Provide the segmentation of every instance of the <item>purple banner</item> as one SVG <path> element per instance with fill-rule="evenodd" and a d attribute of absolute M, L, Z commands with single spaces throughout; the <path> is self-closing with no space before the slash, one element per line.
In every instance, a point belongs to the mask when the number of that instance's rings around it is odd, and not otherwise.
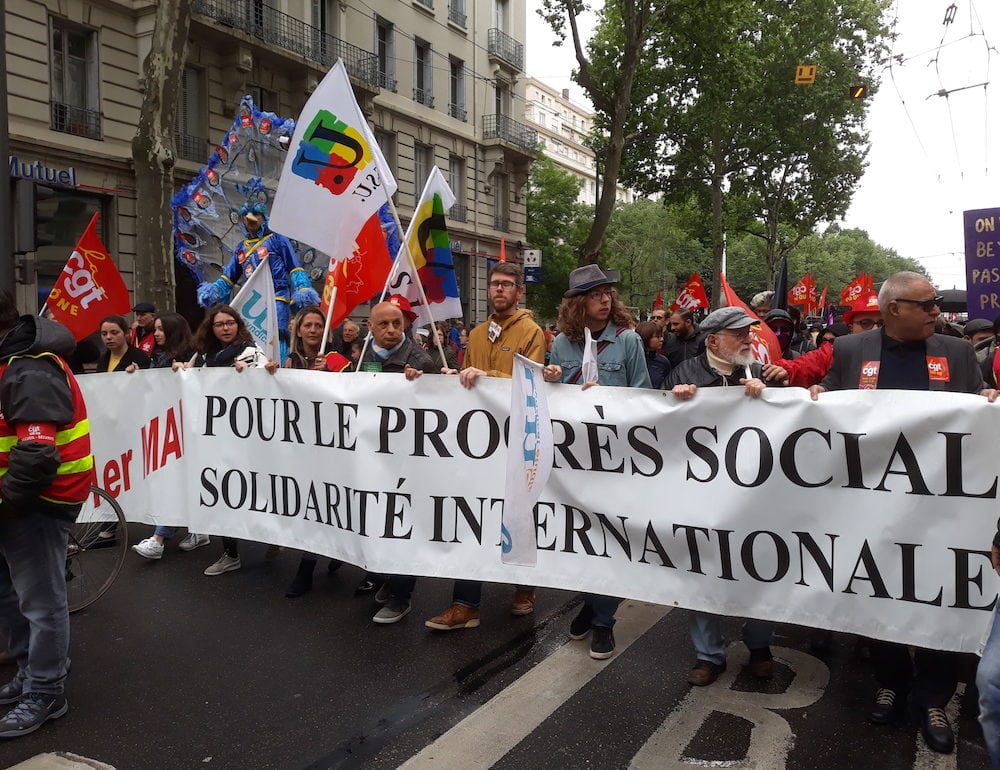
<path fill-rule="evenodd" d="M 967 279 L 967 302 L 969 319 L 982 318 L 992 322 L 1000 313 L 1000 208 L 964 211 L 965 252 Z"/>

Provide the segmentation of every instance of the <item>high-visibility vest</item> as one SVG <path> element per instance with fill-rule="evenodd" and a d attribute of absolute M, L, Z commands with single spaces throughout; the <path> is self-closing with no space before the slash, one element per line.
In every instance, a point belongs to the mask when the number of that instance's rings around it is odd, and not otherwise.
<path fill-rule="evenodd" d="M 13 357 L 0 366 L 1 379 L 9 363 L 18 358 L 48 358 L 59 366 L 66 378 L 71 392 L 73 415 L 68 423 L 57 426 L 55 442 L 61 460 L 53 483 L 39 496 L 44 500 L 55 504 L 78 505 L 86 500 L 95 479 L 94 466 L 86 408 L 82 393 L 76 380 L 63 360 L 57 355 L 50 353 L 42 353 L 37 355 Z M 7 473 L 10 451 L 19 441 L 15 428 L 0 413 L 0 479 Z"/>

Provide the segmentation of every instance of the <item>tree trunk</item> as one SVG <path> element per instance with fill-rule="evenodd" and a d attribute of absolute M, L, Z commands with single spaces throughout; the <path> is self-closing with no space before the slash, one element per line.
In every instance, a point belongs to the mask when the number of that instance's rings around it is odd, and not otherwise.
<path fill-rule="evenodd" d="M 710 193 L 711 207 L 711 233 L 714 273 L 712 279 L 712 304 L 715 309 L 723 306 L 723 297 L 720 276 L 723 271 L 723 260 L 725 249 L 725 238 L 723 217 L 724 211 L 723 198 L 724 194 L 723 187 L 726 172 L 725 161 L 721 148 L 721 138 L 719 128 L 713 128 L 711 141 L 713 161 L 712 168 Z"/>
<path fill-rule="evenodd" d="M 134 278 L 135 300 L 153 302 L 159 310 L 175 308 L 173 223 L 170 202 L 173 192 L 173 169 L 175 161 L 174 131 L 179 87 L 185 63 L 191 11 L 191 0 L 157 3 L 150 51 L 143 66 L 144 91 L 136 134 L 132 141 L 132 151 L 136 180 L 136 272 Z"/>

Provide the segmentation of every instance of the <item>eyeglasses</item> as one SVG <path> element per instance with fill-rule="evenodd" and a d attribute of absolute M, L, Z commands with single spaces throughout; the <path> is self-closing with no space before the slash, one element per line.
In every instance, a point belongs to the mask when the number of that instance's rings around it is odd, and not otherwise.
<path fill-rule="evenodd" d="M 214 328 L 220 328 L 233 327 L 237 326 L 237 322 L 234 320 L 229 320 L 227 321 L 217 321 L 212 324 Z"/>
<path fill-rule="evenodd" d="M 491 280 L 488 285 L 490 289 L 496 289 L 511 290 L 520 284 L 510 280 Z"/>
<path fill-rule="evenodd" d="M 592 300 L 600 300 L 605 297 L 614 298 L 614 290 L 611 288 L 598 288 L 590 290 L 586 293 L 586 297 Z"/>
<path fill-rule="evenodd" d="M 943 300 L 943 296 L 937 296 L 926 300 L 917 300 L 905 298 L 897 298 L 893 301 L 899 302 L 903 302 L 919 306 L 924 312 L 929 313 L 937 306 L 940 306 Z"/>
<path fill-rule="evenodd" d="M 749 339 L 751 335 L 751 329 L 748 327 L 741 330 L 721 330 L 715 334 L 727 334 L 737 339 Z"/>
<path fill-rule="evenodd" d="M 836 337 L 834 336 L 826 336 L 821 339 L 821 344 L 831 344 L 835 341 Z"/>
<path fill-rule="evenodd" d="M 860 319 L 853 322 L 865 330 L 869 330 L 873 328 L 882 328 L 885 322 L 881 319 Z"/>

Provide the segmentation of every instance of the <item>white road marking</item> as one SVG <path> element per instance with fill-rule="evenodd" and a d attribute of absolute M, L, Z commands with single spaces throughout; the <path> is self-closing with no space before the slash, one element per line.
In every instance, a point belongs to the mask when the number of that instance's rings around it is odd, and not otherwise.
<path fill-rule="evenodd" d="M 552 713 L 605 668 L 623 654 L 634 641 L 642 636 L 670 611 L 669 607 L 628 600 L 624 600 L 619 608 L 615 628 L 616 654 L 603 662 L 589 658 L 589 639 L 577 642 L 570 641 L 401 766 L 409 770 L 428 768 L 435 770 L 484 770 L 492 766 L 546 720 Z"/>
<path fill-rule="evenodd" d="M 771 647 L 774 657 L 789 666 L 796 673 L 787 690 L 781 693 L 766 693 L 735 691 L 730 689 L 739 672 L 748 661 L 748 653 L 743 643 L 735 642 L 727 649 L 727 669 L 714 684 L 707 687 L 693 687 L 632 759 L 630 770 L 663 770 L 669 768 L 713 767 L 735 767 L 750 770 L 772 770 L 785 767 L 788 754 L 794 744 L 794 735 L 787 721 L 769 709 L 805 708 L 820 699 L 829 681 L 829 670 L 823 662 L 803 652 L 781 647 Z M 731 714 L 749 721 L 752 725 L 750 744 L 743 759 L 732 761 L 719 761 L 686 756 L 684 752 L 702 725 L 712 712 Z"/>

